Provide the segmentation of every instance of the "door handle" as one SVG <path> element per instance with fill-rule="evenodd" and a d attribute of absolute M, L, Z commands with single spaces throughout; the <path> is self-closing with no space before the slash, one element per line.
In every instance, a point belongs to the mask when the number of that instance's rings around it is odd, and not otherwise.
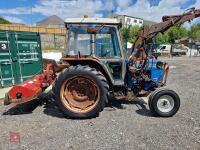
<path fill-rule="evenodd" d="M 21 62 L 21 64 L 33 64 L 33 62 Z"/>
<path fill-rule="evenodd" d="M 13 57 L 12 60 L 12 62 L 17 62 L 17 58 L 15 57 Z"/>

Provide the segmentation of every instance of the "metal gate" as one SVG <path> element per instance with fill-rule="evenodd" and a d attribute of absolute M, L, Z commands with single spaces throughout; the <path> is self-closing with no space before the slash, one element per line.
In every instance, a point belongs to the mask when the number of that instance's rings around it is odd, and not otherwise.
<path fill-rule="evenodd" d="M 27 32 L 5 31 L 0 31 L 0 86 L 5 87 L 18 84 L 19 83 L 31 78 L 37 74 L 40 74 L 42 70 L 42 57 L 40 41 L 40 35 L 37 33 Z"/>

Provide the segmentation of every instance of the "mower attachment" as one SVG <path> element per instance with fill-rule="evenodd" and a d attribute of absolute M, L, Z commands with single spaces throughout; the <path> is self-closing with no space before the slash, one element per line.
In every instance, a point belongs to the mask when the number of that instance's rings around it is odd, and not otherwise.
<path fill-rule="evenodd" d="M 47 64 L 46 71 L 45 71 L 41 74 L 36 76 L 32 79 L 26 81 L 20 84 L 15 86 L 8 91 L 8 93 L 6 93 L 4 101 L 4 105 L 8 105 L 12 103 L 19 104 L 24 103 L 29 101 L 34 100 L 48 87 L 52 84 L 55 77 L 54 65 L 52 64 Z"/>

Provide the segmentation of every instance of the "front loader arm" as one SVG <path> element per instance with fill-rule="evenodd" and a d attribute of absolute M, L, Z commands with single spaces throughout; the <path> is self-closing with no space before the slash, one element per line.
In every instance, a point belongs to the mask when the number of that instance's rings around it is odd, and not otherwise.
<path fill-rule="evenodd" d="M 159 32 L 163 33 L 169 29 L 171 27 L 175 25 L 180 25 L 188 21 L 189 22 L 198 17 L 200 17 L 200 9 L 191 8 L 187 10 L 181 15 L 167 16 L 163 16 L 162 21 L 163 19 L 163 22 L 152 25 L 150 28 L 145 28 L 141 30 L 140 34 L 137 38 L 131 49 L 128 53 L 128 57 L 130 57 L 132 53 L 135 49 L 140 49 L 140 48 L 144 49 L 146 53 L 147 54 L 148 54 L 148 50 L 145 50 L 145 44 L 146 45 L 151 42 L 152 42 L 152 38 L 154 38 Z"/>

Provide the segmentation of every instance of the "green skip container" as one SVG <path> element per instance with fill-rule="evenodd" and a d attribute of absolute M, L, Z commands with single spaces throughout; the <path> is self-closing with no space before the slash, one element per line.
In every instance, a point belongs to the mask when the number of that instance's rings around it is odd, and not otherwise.
<path fill-rule="evenodd" d="M 31 78 L 38 74 L 42 73 L 42 54 L 41 47 L 40 34 L 38 33 L 32 32 L 28 32 L 10 31 L 0 30 L 0 88 L 12 86 L 18 84 Z"/>

